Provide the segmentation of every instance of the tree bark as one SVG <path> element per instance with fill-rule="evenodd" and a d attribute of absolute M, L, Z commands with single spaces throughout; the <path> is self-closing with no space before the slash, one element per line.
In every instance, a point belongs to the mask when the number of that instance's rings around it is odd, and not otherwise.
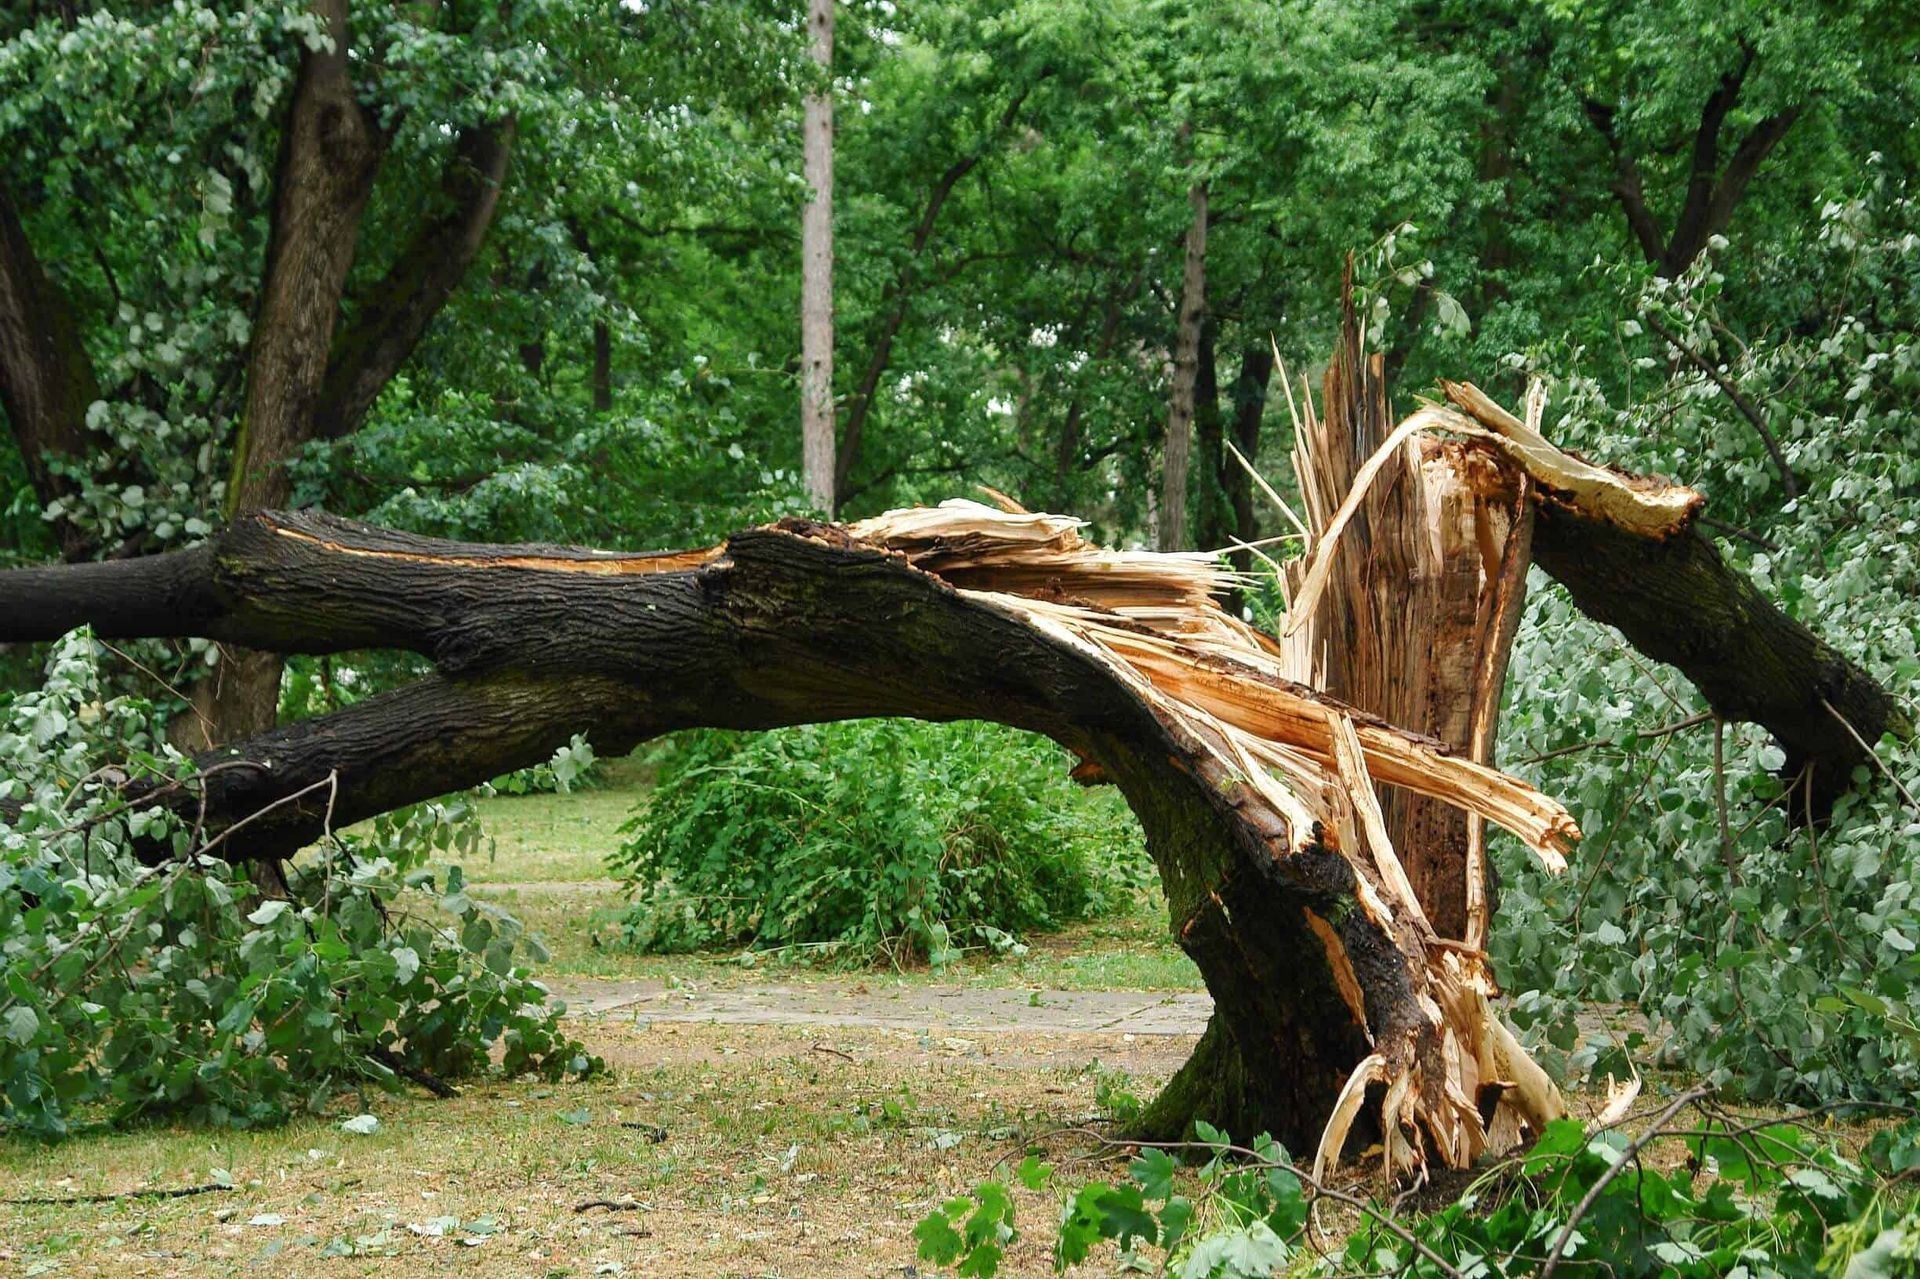
<path fill-rule="evenodd" d="M 43 508 L 76 492 L 74 484 L 59 470 L 56 459 L 79 465 L 104 454 L 104 443 L 87 427 L 87 410 L 99 397 L 99 386 L 67 297 L 44 272 L 4 184 L 0 184 L 0 410 L 4 408 L 37 500 Z M 94 540 L 71 520 L 61 519 L 53 527 L 64 558 L 85 559 L 97 549 Z"/>
<path fill-rule="evenodd" d="M 835 416 L 833 401 L 833 201 L 834 149 L 831 80 L 835 0 L 810 0 L 808 26 L 810 35 L 809 56 L 829 79 L 828 88 L 807 97 L 804 109 L 804 171 L 810 194 L 802 216 L 801 364 L 801 406 L 804 483 L 814 507 L 831 517 L 836 507 Z"/>
<path fill-rule="evenodd" d="M 1225 421 L 1219 400 L 1217 342 L 1217 327 L 1210 318 L 1202 327 L 1196 358 L 1193 411 L 1193 431 L 1199 459 L 1197 468 L 1190 463 L 1190 473 L 1196 473 L 1190 487 L 1196 503 L 1192 521 L 1198 549 L 1213 551 L 1224 549 L 1233 535 L 1231 514 L 1222 480 L 1229 461 L 1225 448 Z"/>
<path fill-rule="evenodd" d="M 320 409 L 340 303 L 353 260 L 358 231 L 384 145 L 373 123 L 358 103 L 349 72 L 349 29 L 346 0 L 321 0 L 316 10 L 326 21 L 332 47 L 305 53 L 296 85 L 277 172 L 266 269 L 249 358 L 246 396 L 227 502 L 228 514 L 285 506 L 290 491 L 285 465 L 311 437 Z"/>
<path fill-rule="evenodd" d="M 356 98 L 350 75 L 347 0 L 320 0 L 315 9 L 326 23 L 332 46 L 303 55 L 278 164 L 264 281 L 253 327 L 245 397 L 226 497 L 227 515 L 285 505 L 292 492 L 285 466 L 312 437 L 320 413 L 339 304 L 353 260 L 359 227 L 384 143 Z M 223 648 L 213 673 L 192 689 L 192 715 L 178 727 L 187 735 L 214 744 L 255 736 L 271 727 L 277 714 L 281 660 L 269 655 Z"/>
<path fill-rule="evenodd" d="M 1205 312 L 1205 273 L 1208 211 L 1208 191 L 1204 182 L 1195 182 L 1188 191 L 1192 217 L 1185 239 L 1183 284 L 1176 324 L 1172 380 L 1162 462 L 1162 485 L 1159 512 L 1158 547 L 1163 551 L 1182 550 L 1188 545 L 1187 492 L 1200 338 Z"/>

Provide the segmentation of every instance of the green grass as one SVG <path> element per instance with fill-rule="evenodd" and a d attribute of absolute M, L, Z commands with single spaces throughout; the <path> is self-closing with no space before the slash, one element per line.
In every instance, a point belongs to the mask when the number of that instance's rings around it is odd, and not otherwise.
<path fill-rule="evenodd" d="M 494 857 L 465 866 L 475 895 L 501 905 L 538 934 L 553 956 L 538 972 L 550 979 L 676 979 L 706 985 L 730 985 L 765 980 L 768 974 L 814 971 L 774 954 L 641 955 L 612 944 L 627 900 L 603 861 L 622 841 L 618 830 L 645 795 L 648 778 L 642 764 L 631 758 L 604 762 L 599 786 L 565 795 L 494 796 L 476 804 L 494 848 Z M 921 967 L 883 974 L 903 981 L 991 987 L 1078 990 L 1109 989 L 1160 991 L 1204 989 L 1196 968 L 1170 939 L 1163 902 L 1157 890 L 1141 894 L 1124 913 L 1069 927 L 1057 933 L 1021 938 L 1029 949 L 1022 956 L 974 952 L 940 968 Z"/>

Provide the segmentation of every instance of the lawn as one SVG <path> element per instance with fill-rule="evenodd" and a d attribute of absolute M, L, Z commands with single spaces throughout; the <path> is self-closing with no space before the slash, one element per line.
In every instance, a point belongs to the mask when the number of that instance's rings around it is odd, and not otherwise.
<path fill-rule="evenodd" d="M 365 1275 L 584 1276 L 610 1274 L 782 1276 L 912 1274 L 914 1224 L 942 1197 L 972 1187 L 1033 1139 L 1088 1144 L 1059 1130 L 1098 1120 L 1102 1084 L 1148 1093 L 1181 1063 L 1189 1043 L 1173 1038 L 1009 1035 L 972 1039 L 897 1031 L 649 1024 L 613 1019 L 583 1027 L 615 1071 L 609 1079 L 559 1087 L 531 1083 L 481 1084 L 446 1102 L 415 1096 L 370 1098 L 380 1127 L 362 1136 L 339 1127 L 357 1108 L 349 1098 L 336 1113 L 257 1133 L 168 1128 L 73 1140 L 54 1149 L 11 1145 L 0 1173 L 0 1198 L 63 1197 L 231 1181 L 233 1187 L 178 1199 L 0 1206 L 0 1271 L 30 1275 Z M 1045 1274 L 1048 1228 L 1016 1247 L 1005 1274 Z M 1050 1195 L 1023 1195 L 1022 1216 L 1039 1226 L 1057 1211 Z"/>

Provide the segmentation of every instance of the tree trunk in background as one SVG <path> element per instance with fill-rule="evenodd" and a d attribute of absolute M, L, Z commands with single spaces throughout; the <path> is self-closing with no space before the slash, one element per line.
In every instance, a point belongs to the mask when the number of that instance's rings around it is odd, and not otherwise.
<path fill-rule="evenodd" d="M 592 331 L 591 404 L 594 413 L 604 413 L 611 411 L 613 404 L 612 377 L 612 347 L 610 327 L 604 319 L 595 319 Z"/>
<path fill-rule="evenodd" d="M 1193 521 L 1196 548 L 1211 551 L 1225 548 L 1232 533 L 1231 511 L 1221 480 L 1224 466 L 1229 460 L 1224 447 L 1225 422 L 1220 406 L 1216 344 L 1217 326 L 1210 317 L 1203 323 L 1198 347 L 1193 410 L 1194 440 L 1199 460 L 1189 468 L 1194 480 L 1189 484 L 1195 501 Z"/>
<path fill-rule="evenodd" d="M 75 491 L 73 485 L 48 464 L 50 458 L 82 463 L 101 446 L 86 422 L 89 407 L 100 397 L 97 379 L 67 299 L 47 275 L 27 239 L 25 229 L 4 185 L 0 185 L 0 401 L 19 447 L 34 495 L 43 508 Z M 63 518 L 52 525 L 64 559 L 83 560 L 97 549 L 90 534 Z"/>
<path fill-rule="evenodd" d="M 804 172 L 811 194 L 802 221 L 801 396 L 803 475 L 807 492 L 815 507 L 831 516 L 836 506 L 835 417 L 833 398 L 833 102 L 830 88 L 806 98 L 804 121 Z M 808 23 L 810 36 L 809 57 L 830 77 L 832 64 L 834 0 L 810 0 Z"/>
<path fill-rule="evenodd" d="M 327 24 L 333 48 L 308 51 L 302 59 L 278 166 L 264 282 L 255 318 L 247 375 L 247 389 L 226 500 L 227 515 L 287 505 L 291 485 L 284 467 L 312 436 L 329 365 L 340 304 L 353 260 L 360 220 L 369 197 L 384 143 L 357 101 L 349 73 L 347 0 L 322 0 L 315 8 Z M 224 648 L 213 674 L 192 690 L 192 720 L 184 725 L 189 738 L 203 734 L 215 744 L 256 735 L 271 727 L 277 715 L 280 658 Z"/>
<path fill-rule="evenodd" d="M 1261 432 L 1270 382 L 1275 368 L 1275 354 L 1270 342 L 1256 342 L 1248 346 L 1242 356 L 1241 369 L 1233 388 L 1233 443 L 1243 457 L 1257 466 Z M 1244 543 L 1256 542 L 1259 536 L 1253 481 L 1246 469 L 1228 455 L 1220 461 L 1219 483 L 1231 508 L 1234 536 Z M 1248 572 L 1254 565 L 1251 551 L 1234 550 L 1230 558 L 1237 571 Z"/>
<path fill-rule="evenodd" d="M 1648 197 L 1637 157 L 1628 149 L 1617 125 L 1615 104 L 1592 99 L 1582 102 L 1587 118 L 1606 143 L 1614 161 L 1613 190 L 1642 253 L 1662 277 L 1677 278 L 1700 255 L 1713 235 L 1724 233 L 1750 182 L 1805 110 L 1797 104 L 1759 119 L 1739 142 L 1723 168 L 1720 162 L 1722 132 L 1738 106 L 1756 55 L 1749 51 L 1741 65 L 1725 73 L 1705 102 L 1692 141 L 1686 195 L 1670 232 L 1663 233 Z"/>
<path fill-rule="evenodd" d="M 517 133 L 516 121 L 508 119 L 461 130 L 443 170 L 439 192 L 383 277 L 355 296 L 351 320 L 334 339 L 323 386 L 308 429 L 313 438 L 339 439 L 358 429 L 388 383 L 405 363 L 479 255 L 493 222 Z M 584 252 L 587 246 L 576 226 L 576 240 Z M 347 239 L 346 256 L 351 260 L 352 238 Z M 323 291 L 310 300 L 320 302 Z"/>
<path fill-rule="evenodd" d="M 1186 236 L 1183 284 L 1177 323 L 1173 373 L 1163 455 L 1162 489 L 1158 517 L 1158 546 L 1161 551 L 1182 550 L 1188 545 L 1187 514 L 1187 489 L 1201 329 L 1205 313 L 1205 264 L 1209 194 L 1205 183 L 1194 183 L 1189 195 L 1193 216 Z"/>

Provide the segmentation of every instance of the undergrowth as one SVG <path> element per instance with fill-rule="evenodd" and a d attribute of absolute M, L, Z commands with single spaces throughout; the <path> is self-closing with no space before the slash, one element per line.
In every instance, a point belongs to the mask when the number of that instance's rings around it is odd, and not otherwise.
<path fill-rule="evenodd" d="M 944 963 L 968 948 L 1017 949 L 1018 935 L 1092 917 L 1121 905 L 1151 874 L 1139 830 L 1120 797 L 1108 789 L 1086 792 L 1069 781 L 1067 753 L 1042 739 L 992 724 L 869 720 L 802 727 L 755 735 L 716 731 L 682 733 L 658 752 L 658 786 L 625 829 L 629 837 L 612 861 L 635 895 L 620 932 L 625 944 L 652 952 L 745 946 L 848 963 Z"/>

